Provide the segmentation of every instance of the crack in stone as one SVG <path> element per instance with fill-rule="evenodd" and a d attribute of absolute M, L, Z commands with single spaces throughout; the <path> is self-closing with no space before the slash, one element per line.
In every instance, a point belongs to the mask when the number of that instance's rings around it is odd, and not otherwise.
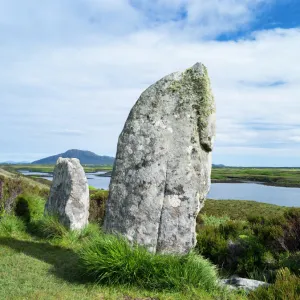
<path fill-rule="evenodd" d="M 157 236 L 156 247 L 155 251 L 156 253 L 159 245 L 159 241 L 161 232 L 162 219 L 162 216 L 165 204 L 165 197 L 167 193 L 167 183 L 168 175 L 167 177 L 168 171 L 168 161 L 167 164 L 165 178 L 165 182 L 164 193 L 162 207 L 160 213 L 159 223 Z"/>

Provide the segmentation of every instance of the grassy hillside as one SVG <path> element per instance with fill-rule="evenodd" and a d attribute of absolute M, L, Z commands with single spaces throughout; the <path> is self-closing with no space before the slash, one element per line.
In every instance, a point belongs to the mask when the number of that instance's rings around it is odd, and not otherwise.
<path fill-rule="evenodd" d="M 102 234 L 99 229 L 99 225 L 91 225 L 82 232 L 70 232 L 58 223 L 42 216 L 42 208 L 45 200 L 37 197 L 26 197 L 31 204 L 31 218 L 22 218 L 24 211 L 16 211 L 18 218 L 12 214 L 0 216 L 0 294 L 3 299 L 123 299 L 127 300 L 184 299 L 258 299 L 263 294 L 265 300 L 271 295 L 284 294 L 277 299 L 294 300 L 300 280 L 297 276 L 297 253 L 290 248 L 289 253 L 278 248 L 276 236 L 268 236 L 268 231 L 285 223 L 287 208 L 244 201 L 226 201 L 208 200 L 197 221 L 198 241 L 196 251 L 209 258 L 219 266 L 221 273 L 226 277 L 233 273 L 239 273 L 252 278 L 263 280 L 265 275 L 276 284 L 269 290 L 260 290 L 247 296 L 243 293 L 235 293 L 217 288 L 206 289 L 192 286 L 192 281 L 183 288 L 171 278 L 177 274 L 172 268 L 167 273 L 168 277 L 162 281 L 163 285 L 170 281 L 174 288 L 148 288 L 153 284 L 158 285 L 160 276 L 165 272 L 159 270 L 154 283 L 151 273 L 153 260 L 150 254 L 143 260 L 144 252 L 134 252 L 139 250 L 130 250 L 132 254 L 119 243 Z M 169 269 L 174 258 L 157 258 L 159 268 Z M 104 271 L 107 276 L 112 276 L 110 280 L 97 283 L 92 277 Z M 233 256 L 227 247 L 227 239 L 239 246 L 239 252 Z M 134 275 L 132 268 L 142 267 L 142 274 L 146 274 L 147 281 L 141 280 L 141 274 Z M 103 202 L 107 197 L 107 193 L 95 191 L 94 200 L 101 195 Z M 295 224 L 298 209 L 289 215 L 294 220 L 291 224 Z M 277 270 L 291 270 L 281 272 L 275 280 Z M 254 238 L 253 233 L 256 229 L 258 235 Z M 244 212 L 240 210 L 246 202 Z M 254 219 L 252 213 L 258 213 Z M 235 260 L 228 260 L 232 256 Z M 127 258 L 129 265 L 125 264 Z M 132 255 L 133 260 L 128 259 Z M 291 269 L 279 269 L 283 267 Z"/>
<path fill-rule="evenodd" d="M 186 261 L 180 257 L 169 255 L 153 255 L 141 248 L 131 248 L 127 242 L 102 234 L 98 225 L 90 225 L 82 231 L 71 232 L 59 224 L 55 219 L 51 219 L 36 215 L 28 221 L 19 216 L 7 215 L 0 217 L 0 291 L 1 299 L 120 299 L 128 300 L 181 299 L 246 299 L 243 295 L 215 287 L 217 277 L 215 268 L 207 261 L 195 254 L 191 256 L 192 260 Z M 37 206 L 44 202 L 41 198 L 35 198 Z M 104 270 L 105 277 L 98 277 L 104 272 L 100 270 Z M 91 268 L 95 268 L 96 272 L 91 272 Z M 96 283 L 93 275 L 97 276 Z"/>
<path fill-rule="evenodd" d="M 11 172 L 4 170 L 0 168 L 0 211 L 4 209 L 10 211 L 14 204 L 15 199 L 21 194 L 34 194 L 46 197 L 49 193 L 50 187 L 50 183 L 46 180 L 39 178 L 28 178 L 16 172 Z"/>
<path fill-rule="evenodd" d="M 300 209 L 293 209 L 251 201 L 223 200 L 207 200 L 197 219 L 197 244 L 193 253 L 184 256 L 156 255 L 150 254 L 140 247 L 130 247 L 126 241 L 103 234 L 100 230 L 104 215 L 108 192 L 101 190 L 91 189 L 90 218 L 91 225 L 82 231 L 70 232 L 54 219 L 43 216 L 45 200 L 49 192 L 49 186 L 19 174 L 0 169 L 0 180 L 2 187 L 0 198 L 0 299 L 122 299 L 126 300 L 183 299 L 273 299 L 295 300 L 300 294 Z M 275 283 L 268 289 L 262 288 L 255 292 L 249 294 L 233 292 L 218 287 L 214 284 L 219 276 L 229 277 L 232 273 L 240 276 Z M 217 267 L 218 273 L 212 263 Z"/>

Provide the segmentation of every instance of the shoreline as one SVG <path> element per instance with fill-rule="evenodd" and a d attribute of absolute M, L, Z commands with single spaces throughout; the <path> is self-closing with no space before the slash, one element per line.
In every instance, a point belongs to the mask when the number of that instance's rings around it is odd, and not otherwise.
<path fill-rule="evenodd" d="M 300 182 L 299 184 L 291 183 L 284 183 L 268 182 L 252 180 L 232 179 L 211 179 L 211 183 L 228 183 L 232 184 L 245 183 L 259 184 L 261 185 L 277 187 L 294 188 L 300 188 Z M 53 176 L 53 172 L 39 172 L 42 173 L 47 173 L 45 174 L 30 174 L 31 171 L 28 171 L 29 175 L 22 174 L 20 171 L 19 173 L 27 177 L 37 177 L 44 178 L 46 177 Z M 109 171 L 102 174 L 94 174 L 98 177 L 103 177 L 110 178 L 111 176 L 112 171 Z M 85 173 L 87 176 L 96 172 L 89 172 L 89 171 Z M 37 171 L 33 171 L 31 172 L 35 172 Z"/>
<path fill-rule="evenodd" d="M 252 180 L 243 180 L 233 179 L 235 180 L 229 179 L 224 179 L 220 180 L 216 179 L 211 179 L 211 183 L 247 183 L 251 183 L 263 185 L 270 186 L 278 187 L 295 188 L 300 188 L 300 184 L 281 184 L 269 182 L 265 182 Z"/>

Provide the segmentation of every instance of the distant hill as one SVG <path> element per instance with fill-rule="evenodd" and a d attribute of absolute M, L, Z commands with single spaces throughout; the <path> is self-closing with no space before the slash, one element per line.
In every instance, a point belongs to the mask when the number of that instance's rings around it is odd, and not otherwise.
<path fill-rule="evenodd" d="M 68 158 L 76 158 L 80 160 L 81 164 L 105 165 L 113 165 L 114 161 L 114 157 L 104 156 L 100 156 L 92 152 L 74 149 L 70 150 L 69 150 L 64 153 L 59 154 L 45 158 L 32 162 L 32 164 L 55 164 L 57 160 L 59 157 Z"/>
<path fill-rule="evenodd" d="M 0 162 L 1 165 L 6 165 L 13 164 L 11 165 L 22 164 L 30 164 L 30 162 L 26 161 L 14 162 L 16 161 L 7 161 L 3 162 Z"/>

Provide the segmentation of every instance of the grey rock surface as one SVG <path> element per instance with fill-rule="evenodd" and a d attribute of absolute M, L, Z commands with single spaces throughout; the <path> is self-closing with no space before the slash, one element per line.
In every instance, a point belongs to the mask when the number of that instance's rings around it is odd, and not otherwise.
<path fill-rule="evenodd" d="M 206 68 L 200 62 L 183 72 L 170 74 L 157 82 L 144 91 L 132 109 L 119 138 L 116 158 L 110 185 L 110 191 L 104 224 L 104 229 L 108 232 L 114 232 L 124 235 L 131 241 L 145 246 L 152 252 L 175 253 L 185 253 L 195 246 L 196 240 L 195 232 L 196 218 L 202 206 L 210 187 L 211 163 L 211 154 L 215 133 L 215 105 Z"/>
<path fill-rule="evenodd" d="M 78 159 L 72 158 L 59 158 L 54 170 L 52 185 L 50 191 L 50 195 L 45 207 L 45 214 L 57 216 L 61 223 L 72 230 L 84 228 L 88 223 L 89 211 L 89 188 L 87 179 L 83 168 Z"/>
<path fill-rule="evenodd" d="M 234 290 L 237 289 L 242 289 L 246 291 L 252 291 L 256 289 L 261 286 L 269 286 L 269 284 L 265 282 L 249 279 L 237 277 L 231 277 L 233 278 L 225 279 L 224 279 L 220 281 L 221 285 L 229 287 L 229 288 Z"/>

